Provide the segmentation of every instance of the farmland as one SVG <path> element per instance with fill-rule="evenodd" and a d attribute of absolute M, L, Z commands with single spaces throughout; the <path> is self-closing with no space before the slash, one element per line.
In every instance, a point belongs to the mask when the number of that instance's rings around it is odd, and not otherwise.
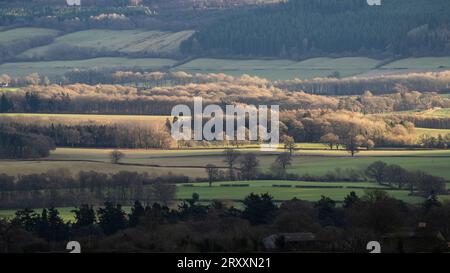
<path fill-rule="evenodd" d="M 381 67 L 381 69 L 403 70 L 420 71 L 426 70 L 431 71 L 438 69 L 450 69 L 450 57 L 423 57 L 419 58 L 407 58 L 392 62 Z"/>
<path fill-rule="evenodd" d="M 62 61 L 49 61 L 27 62 L 19 62 L 5 63 L 0 65 L 0 71 L 9 75 L 18 77 L 19 76 L 25 76 L 38 71 L 41 75 L 53 76 L 60 75 L 60 76 L 67 72 L 77 69 L 80 70 L 95 69 L 131 69 L 135 68 L 142 69 L 162 69 L 165 67 L 171 66 L 177 62 L 175 60 L 160 58 L 144 58 L 134 59 L 122 57 L 104 57 L 100 58 L 96 58 L 80 60 Z"/>
<path fill-rule="evenodd" d="M 346 77 L 360 75 L 374 75 L 426 71 L 440 71 L 449 69 L 450 57 L 434 57 L 408 58 L 386 63 L 386 60 L 379 60 L 366 57 L 350 57 L 332 58 L 326 57 L 314 58 L 298 61 L 283 59 L 231 59 L 195 58 L 185 63 L 174 60 L 180 57 L 180 44 L 194 33 L 193 29 L 176 32 L 136 29 L 128 30 L 89 29 L 65 34 L 53 29 L 41 28 L 17 28 L 8 30 L 0 31 L 0 45 L 6 46 L 10 44 L 35 38 L 48 38 L 46 42 L 41 41 L 36 46 L 28 45 L 15 56 L 14 60 L 0 65 L 0 71 L 15 77 L 24 76 L 36 72 L 50 77 L 61 76 L 65 73 L 72 70 L 103 69 L 128 70 L 132 69 L 161 70 L 184 71 L 190 73 L 223 73 L 234 76 L 240 76 L 244 74 L 266 78 L 270 80 L 307 79 L 332 76 Z M 146 56 L 145 58 L 131 58 L 129 57 Z M 88 55 L 78 54 L 89 51 Z M 148 58 L 161 56 L 165 58 Z"/>
<path fill-rule="evenodd" d="M 22 161 L 8 160 L 1 160 L 0 173 L 6 173 L 12 175 L 38 173 L 53 169 L 66 168 L 75 174 L 82 170 L 93 170 L 106 173 L 114 173 L 124 170 L 157 174 L 166 174 L 170 172 L 180 175 L 185 175 L 194 179 L 207 177 L 204 167 L 208 164 L 215 164 L 221 167 L 225 167 L 221 149 L 213 149 L 157 150 L 123 150 L 125 157 L 121 164 L 111 164 L 109 157 L 110 149 L 86 149 L 58 148 L 46 159 Z M 446 150 L 390 150 L 361 151 L 355 158 L 350 157 L 346 151 L 314 150 L 297 150 L 293 158 L 292 165 L 288 168 L 288 172 L 301 175 L 323 175 L 338 168 L 343 169 L 351 168 L 361 170 L 373 162 L 380 160 L 390 164 L 397 164 L 409 170 L 423 170 L 435 175 L 442 176 L 450 180 L 450 173 L 448 166 L 450 151 Z M 260 153 L 258 157 L 260 161 L 260 170 L 267 173 L 270 169 L 270 165 L 275 161 L 276 153 Z M 242 152 L 252 151 L 259 152 L 256 148 L 242 149 Z"/>
<path fill-rule="evenodd" d="M 259 60 L 255 59 L 245 60 L 209 59 L 196 59 L 192 61 L 173 68 L 177 71 L 184 71 L 190 73 L 223 73 L 235 76 L 239 76 L 243 74 L 248 74 L 253 76 L 257 76 L 273 80 L 285 80 L 295 78 L 299 78 L 304 79 L 318 77 L 326 77 L 336 72 L 341 76 L 350 76 L 366 72 L 376 67 L 381 62 L 373 59 L 360 57 L 351 57 L 347 58 L 339 58 L 335 59 L 329 58 L 314 58 L 298 62 L 287 60 L 276 59 Z"/>
<path fill-rule="evenodd" d="M 63 47 L 75 47 L 122 54 L 177 54 L 178 52 L 180 43 L 191 35 L 193 31 L 183 31 L 175 33 L 156 31 L 132 30 L 109 30 L 93 29 L 67 34 L 56 38 L 54 42 L 48 45 L 31 49 L 22 53 L 18 57 L 24 59 L 43 59 L 50 60 L 55 59 L 54 50 Z"/>
<path fill-rule="evenodd" d="M 56 37 L 58 35 L 59 31 L 53 29 L 41 28 L 17 28 L 15 29 L 0 31 L 0 45 L 5 46 L 12 43 L 21 42 L 29 39 L 36 38 Z"/>
<path fill-rule="evenodd" d="M 173 71 L 183 71 L 189 73 L 222 73 L 234 76 L 240 76 L 244 74 L 266 78 L 270 80 L 286 80 L 295 78 L 304 79 L 309 79 L 317 77 L 327 77 L 333 75 L 343 77 L 362 75 L 370 76 L 384 74 L 390 74 L 427 71 L 442 71 L 447 69 L 442 64 L 448 60 L 435 59 L 435 64 L 427 63 L 426 67 L 420 68 L 411 63 L 411 68 L 396 68 L 388 65 L 376 68 L 382 61 L 368 58 L 358 57 L 339 58 L 335 59 L 329 58 L 314 58 L 298 62 L 279 59 L 257 59 L 241 60 L 200 58 L 178 65 L 176 60 L 165 58 L 137 58 L 115 57 L 103 57 L 90 59 L 59 61 L 35 61 L 11 62 L 0 65 L 1 71 L 12 76 L 24 76 L 36 72 L 40 74 L 49 76 L 62 75 L 70 70 L 77 69 L 83 70 L 88 69 L 134 69 L 159 70 L 169 68 Z M 156 43 L 155 45 L 137 44 L 124 49 L 112 48 L 110 50 L 126 50 L 133 51 L 146 50 L 152 53 L 155 48 L 161 47 L 163 51 L 169 49 L 163 45 Z M 46 47 L 27 51 L 22 57 L 26 57 L 45 55 Z"/>

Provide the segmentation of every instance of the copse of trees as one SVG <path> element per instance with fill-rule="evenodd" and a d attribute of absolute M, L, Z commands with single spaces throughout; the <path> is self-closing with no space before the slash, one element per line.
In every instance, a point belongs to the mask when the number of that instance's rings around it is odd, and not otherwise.
<path fill-rule="evenodd" d="M 434 176 L 422 171 L 409 171 L 397 165 L 393 164 L 389 165 L 381 161 L 376 161 L 368 166 L 365 171 L 365 172 L 368 177 L 381 185 L 386 185 L 390 187 L 397 187 L 400 189 L 409 189 L 412 194 L 418 194 L 425 197 L 428 197 L 435 194 L 446 194 L 446 180 L 441 177 Z"/>
<path fill-rule="evenodd" d="M 395 147 L 416 145 L 416 138 L 414 134 L 414 126 L 410 123 L 402 122 L 404 123 L 386 122 L 383 117 L 365 115 L 358 113 L 346 111 L 287 111 L 280 114 L 280 130 L 282 135 L 287 135 L 293 137 L 295 142 L 319 142 L 331 146 L 341 145 L 354 154 L 360 149 L 370 149 L 376 146 L 380 147 L 397 146 Z"/>
<path fill-rule="evenodd" d="M 425 135 L 421 136 L 420 140 L 420 144 L 424 147 L 428 148 L 441 149 L 445 149 L 450 147 L 450 134 L 448 134 L 444 136 L 440 134 L 437 137 Z"/>
<path fill-rule="evenodd" d="M 17 132 L 13 130 L 5 128 L 4 126 L 0 126 L 0 158 L 13 158 L 17 159 L 22 158 L 34 158 L 45 157 L 49 155 L 50 151 L 55 149 L 55 145 L 52 139 L 48 137 L 39 134 L 31 133 L 32 132 L 27 133 Z"/>

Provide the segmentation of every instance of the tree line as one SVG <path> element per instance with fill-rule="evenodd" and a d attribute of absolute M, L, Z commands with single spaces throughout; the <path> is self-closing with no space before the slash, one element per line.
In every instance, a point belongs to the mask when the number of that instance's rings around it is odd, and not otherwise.
<path fill-rule="evenodd" d="M 313 94 L 330 95 L 360 95 L 369 89 L 374 95 L 379 95 L 393 93 L 397 88 L 397 86 L 402 86 L 407 89 L 422 92 L 427 92 L 448 93 L 450 90 L 448 83 L 450 79 L 450 74 L 447 70 L 440 72 L 426 72 L 422 73 L 418 72 L 393 75 L 385 75 L 366 77 L 362 76 L 345 78 L 333 77 L 309 79 L 302 80 L 296 79 L 281 81 L 277 81 L 273 84 L 279 88 L 293 91 L 298 90 Z"/>
<path fill-rule="evenodd" d="M 129 205 L 138 200 L 144 204 L 150 204 L 154 202 L 160 202 L 166 204 L 174 201 L 176 188 L 174 183 L 185 183 L 190 181 L 188 177 L 184 176 L 174 175 L 170 173 L 163 175 L 150 175 L 147 173 L 140 173 L 123 171 L 110 175 L 103 173 L 92 171 L 80 171 L 76 176 L 66 169 L 56 169 L 39 174 L 21 175 L 16 177 L 0 174 L 0 206 L 2 209 L 15 208 L 26 208 L 58 206 L 60 207 L 77 206 L 83 203 L 96 204 L 100 204 L 107 201 Z"/>
<path fill-rule="evenodd" d="M 50 151 L 56 149 L 55 144 L 52 139 L 41 134 L 37 134 L 32 132 L 18 132 L 5 127 L 0 125 L 0 158 L 12 158 L 16 159 L 23 158 L 32 158 L 47 157 L 50 153 Z"/>
<path fill-rule="evenodd" d="M 127 214 L 121 205 L 108 202 L 99 208 L 83 204 L 73 210 L 74 220 L 65 223 L 57 209 L 51 207 L 38 212 L 28 209 L 19 210 L 11 220 L 0 220 L 0 252 L 42 252 L 63 250 L 68 240 L 76 240 L 83 246 L 83 252 L 233 252 L 287 251 L 366 252 L 366 243 L 373 240 L 382 240 L 383 252 L 442 252 L 447 250 L 447 244 L 450 228 L 447 216 L 450 212 L 449 202 L 442 203 L 433 196 L 418 205 L 407 204 L 390 196 L 385 192 L 373 189 L 360 196 L 352 192 L 347 195 L 341 207 L 332 199 L 324 196 L 316 202 L 307 202 L 295 198 L 277 205 L 269 194 L 249 194 L 243 201 L 242 210 L 218 201 L 206 205 L 199 202 L 200 196 L 196 194 L 179 204 L 178 208 L 171 208 L 157 203 L 146 206 L 136 201 Z M 308 243 L 286 241 L 283 235 L 300 234 L 308 233 L 312 240 Z M 400 241 L 388 235 L 405 231 L 418 236 L 406 237 Z M 277 238 L 273 246 L 266 243 L 270 235 Z"/>
<path fill-rule="evenodd" d="M 173 140 L 167 128 L 160 124 L 133 125 L 119 124 L 82 123 L 73 125 L 69 124 L 54 123 L 42 124 L 33 124 L 27 123 L 24 119 L 20 122 L 10 122 L 3 120 L 0 124 L 2 131 L 1 135 L 7 136 L 20 134 L 31 135 L 38 139 L 44 139 L 59 147 L 88 147 L 121 148 L 148 149 L 153 148 L 166 149 L 171 147 Z M 11 153 L 23 151 L 18 142 L 15 142 L 14 138 L 7 138 L 0 146 L 6 149 L 12 149 Z"/>
<path fill-rule="evenodd" d="M 436 93 L 411 91 L 405 86 L 397 84 L 391 94 L 376 96 L 369 91 L 357 96 L 345 96 L 335 97 L 309 94 L 302 91 L 291 91 L 277 88 L 271 85 L 267 80 L 256 77 L 244 76 L 237 78 L 229 78 L 224 75 L 216 77 L 196 77 L 199 83 L 182 84 L 184 78 L 188 83 L 192 78 L 184 74 L 170 80 L 177 81 L 182 85 L 175 85 L 140 87 L 121 85 L 95 85 L 77 84 L 62 86 L 54 84 L 48 85 L 32 85 L 18 89 L 13 92 L 0 92 L 0 113 L 65 113 L 110 114 L 166 115 L 170 114 L 173 106 L 180 104 L 192 105 L 194 97 L 202 97 L 204 105 L 213 104 L 223 106 L 236 104 L 259 105 L 280 105 L 280 110 L 317 109 L 347 110 L 366 114 L 413 110 L 424 110 L 436 107 L 450 108 L 450 99 Z M 164 76 L 158 73 L 151 73 L 152 77 Z"/>

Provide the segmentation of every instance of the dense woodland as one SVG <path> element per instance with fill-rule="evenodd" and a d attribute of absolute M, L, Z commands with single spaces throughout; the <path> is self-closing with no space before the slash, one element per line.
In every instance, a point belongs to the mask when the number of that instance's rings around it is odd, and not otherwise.
<path fill-rule="evenodd" d="M 200 29 L 184 46 L 184 51 L 200 54 L 205 51 L 212 55 L 220 54 L 225 55 L 258 56 L 289 57 L 294 59 L 326 54 L 335 55 L 347 55 L 398 56 L 441 55 L 449 54 L 449 21 L 450 3 L 445 0 L 384 0 L 381 6 L 369 6 L 364 0 L 292 0 L 278 5 L 243 11 Z"/>

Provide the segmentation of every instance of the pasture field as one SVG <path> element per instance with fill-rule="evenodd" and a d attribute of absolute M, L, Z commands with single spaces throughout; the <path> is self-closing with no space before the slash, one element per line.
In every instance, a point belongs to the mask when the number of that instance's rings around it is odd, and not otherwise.
<path fill-rule="evenodd" d="M 286 80 L 296 78 L 305 79 L 317 77 L 326 77 L 337 71 L 342 76 L 349 76 L 359 74 L 374 68 L 381 62 L 373 59 L 361 57 L 348 57 L 344 58 L 314 58 L 298 62 L 280 59 L 274 60 L 269 59 L 265 60 L 258 59 L 244 60 L 216 59 L 211 59 L 205 58 L 195 59 L 189 62 L 173 68 L 173 70 L 180 71 L 184 71 L 190 73 L 223 73 L 235 76 L 240 76 L 244 74 L 266 78 L 270 80 Z"/>
<path fill-rule="evenodd" d="M 82 170 L 92 170 L 107 173 L 114 173 L 124 170 L 140 172 L 146 172 L 157 175 L 170 173 L 188 176 L 192 178 L 206 178 L 206 172 L 204 168 L 207 164 L 214 164 L 219 167 L 226 168 L 222 153 L 223 149 L 219 148 L 211 149 L 201 148 L 178 150 L 121 150 L 126 154 L 121 164 L 110 164 L 109 154 L 113 149 L 93 149 L 57 148 L 48 158 L 24 161 L 8 160 L 1 160 L 0 172 L 12 175 L 39 173 L 52 169 L 67 168 L 75 174 Z M 450 150 L 382 150 L 362 151 L 353 158 L 345 151 L 315 150 L 296 150 L 291 165 L 288 169 L 289 172 L 301 175 L 323 175 L 338 168 L 342 170 L 350 168 L 358 170 L 362 170 L 370 164 L 379 160 L 392 164 L 397 164 L 409 170 L 423 170 L 431 174 L 450 179 L 450 171 L 448 167 L 450 162 Z M 244 148 L 241 152 L 257 152 L 260 163 L 260 171 L 269 172 L 278 152 L 261 152 L 256 148 Z"/>
<path fill-rule="evenodd" d="M 44 28 L 40 28 L 26 27 L 24 28 L 19 28 L 2 31 L 0 30 L 0 45 L 6 46 L 7 45 L 13 43 L 41 37 L 55 37 L 58 35 L 59 31 L 52 29 Z"/>
<path fill-rule="evenodd" d="M 0 122 L 5 121 L 13 120 L 16 122 L 27 124 L 40 124 L 44 125 L 53 124 L 62 124 L 73 125 L 85 123 L 112 124 L 130 124 L 142 126 L 146 125 L 151 126 L 161 126 L 165 124 L 166 120 L 170 116 L 158 116 L 154 115 L 150 116 L 142 115 L 102 115 L 80 114 L 45 114 L 23 113 L 2 113 L 0 116 Z"/>
<path fill-rule="evenodd" d="M 419 58 L 408 58 L 395 61 L 382 66 L 381 69 L 396 70 L 401 70 L 422 71 L 427 70 L 429 71 L 446 70 L 450 69 L 450 57 L 421 57 Z"/>
<path fill-rule="evenodd" d="M 76 32 L 60 36 L 52 43 L 48 45 L 27 50 L 17 57 L 24 59 L 41 59 L 52 60 L 56 59 L 52 53 L 56 49 L 69 46 L 81 48 L 88 48 L 96 51 L 111 52 L 127 54 L 141 53 L 142 54 L 178 54 L 180 43 L 188 38 L 194 33 L 190 30 L 178 32 L 149 31 L 143 30 L 117 30 L 95 29 L 90 29 Z"/>
<path fill-rule="evenodd" d="M 130 69 L 134 68 L 143 69 L 162 69 L 173 65 L 177 62 L 171 59 L 159 58 L 138 58 L 112 57 L 105 57 L 103 58 L 96 58 L 80 60 L 60 61 L 47 61 L 25 62 L 5 63 L 0 65 L 0 71 L 9 75 L 17 77 L 20 76 L 25 76 L 37 72 L 41 75 L 45 75 L 50 77 L 58 75 L 62 75 L 74 69 L 84 70 L 97 68 L 98 69 Z"/>

